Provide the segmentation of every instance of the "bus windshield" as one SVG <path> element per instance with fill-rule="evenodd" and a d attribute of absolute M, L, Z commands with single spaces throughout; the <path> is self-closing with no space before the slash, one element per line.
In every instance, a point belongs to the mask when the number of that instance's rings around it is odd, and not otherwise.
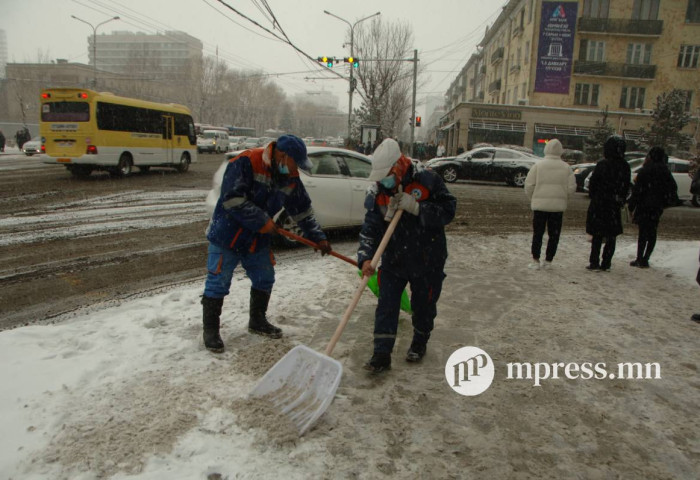
<path fill-rule="evenodd" d="M 60 102 L 48 102 L 42 104 L 41 120 L 45 122 L 86 122 L 90 121 L 89 106 L 87 102 L 62 101 Z"/>

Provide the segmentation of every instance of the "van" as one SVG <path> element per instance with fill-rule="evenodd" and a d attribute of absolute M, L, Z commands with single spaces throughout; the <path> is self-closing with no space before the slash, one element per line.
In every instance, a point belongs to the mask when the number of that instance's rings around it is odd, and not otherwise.
<path fill-rule="evenodd" d="M 197 140 L 197 151 L 200 153 L 204 152 L 217 153 L 221 153 L 229 151 L 229 137 L 226 132 L 217 130 L 204 130 L 201 135 Z"/>

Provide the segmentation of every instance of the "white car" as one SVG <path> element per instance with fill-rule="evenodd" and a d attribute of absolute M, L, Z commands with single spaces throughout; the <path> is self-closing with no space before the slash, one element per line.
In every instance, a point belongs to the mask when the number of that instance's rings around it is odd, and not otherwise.
<path fill-rule="evenodd" d="M 42 144 L 41 137 L 37 136 L 28 141 L 23 144 L 22 151 L 28 156 L 32 156 L 35 154 L 39 154 L 43 153 L 42 150 Z"/>
<path fill-rule="evenodd" d="M 690 162 L 686 160 L 680 159 L 673 157 L 669 157 L 668 166 L 678 187 L 678 196 L 680 200 L 691 201 L 693 196 L 690 192 L 690 186 L 692 179 L 689 173 Z M 631 167 L 631 179 L 634 184 L 637 173 L 643 166 L 643 158 L 633 159 L 628 161 Z M 593 172 L 592 171 L 584 181 L 584 189 L 587 193 L 589 189 L 590 178 Z"/>
<path fill-rule="evenodd" d="M 368 180 L 371 169 L 371 160 L 367 156 L 348 150 L 330 147 L 308 147 L 308 156 L 313 166 L 311 171 L 300 170 L 300 177 L 311 199 L 316 218 L 324 229 L 361 226 L 365 216 L 364 204 L 367 188 L 376 182 Z M 279 226 L 294 233 L 301 234 L 295 222 L 282 210 L 275 218 Z M 211 202 L 216 203 L 217 194 L 210 194 L 207 203 L 212 212 Z M 226 155 L 226 162 L 241 152 L 231 152 Z M 217 175 L 223 178 L 223 171 L 221 167 Z M 215 175 L 215 190 L 217 181 Z"/>
<path fill-rule="evenodd" d="M 197 138 L 197 149 L 198 153 L 206 152 L 213 153 L 223 153 L 229 151 L 229 136 L 225 132 L 218 130 L 204 130 L 201 136 Z"/>
<path fill-rule="evenodd" d="M 668 166 L 677 185 L 678 189 L 678 196 L 680 200 L 689 201 L 693 198 L 690 192 L 690 187 L 692 179 L 689 173 L 690 162 L 686 160 L 680 159 L 673 157 L 669 157 Z M 638 166 L 632 170 L 632 182 L 636 179 L 637 172 L 642 168 L 642 166 Z"/>

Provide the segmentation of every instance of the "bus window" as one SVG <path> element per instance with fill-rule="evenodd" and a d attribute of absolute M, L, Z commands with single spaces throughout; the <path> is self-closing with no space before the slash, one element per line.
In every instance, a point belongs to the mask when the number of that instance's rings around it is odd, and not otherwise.
<path fill-rule="evenodd" d="M 87 122 L 90 120 L 89 109 L 89 104 L 86 102 L 60 101 L 62 102 L 48 102 L 42 104 L 41 120 L 45 122 Z"/>

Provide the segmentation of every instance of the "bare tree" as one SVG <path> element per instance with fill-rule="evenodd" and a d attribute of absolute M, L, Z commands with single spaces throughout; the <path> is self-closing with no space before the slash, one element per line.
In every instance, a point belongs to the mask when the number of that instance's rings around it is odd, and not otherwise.
<path fill-rule="evenodd" d="M 358 89 L 364 104 L 357 112 L 361 122 L 380 125 L 384 136 L 398 136 L 410 115 L 412 70 L 412 64 L 405 61 L 410 55 L 413 43 L 413 32 L 409 25 L 401 22 L 391 23 L 383 23 L 381 17 L 377 17 L 367 24 L 360 25 L 356 31 L 354 41 L 356 57 L 360 59 L 360 66 L 357 71 Z"/>

